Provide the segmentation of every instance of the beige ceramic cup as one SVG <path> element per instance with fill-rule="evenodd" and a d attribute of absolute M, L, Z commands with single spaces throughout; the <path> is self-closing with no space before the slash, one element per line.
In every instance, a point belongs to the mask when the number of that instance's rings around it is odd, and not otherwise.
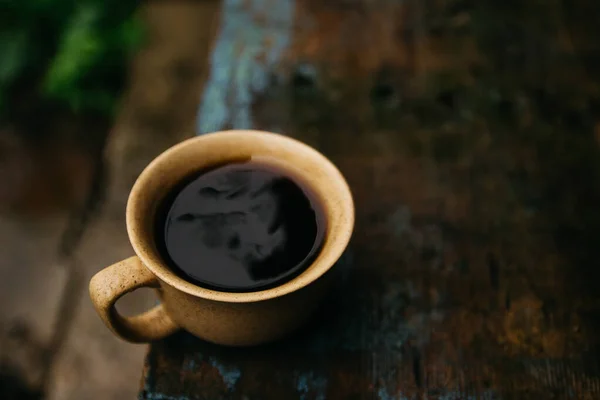
<path fill-rule="evenodd" d="M 204 135 L 187 140 L 165 151 L 148 165 L 134 185 L 127 204 L 126 217 L 128 234 L 136 255 L 104 269 L 95 275 L 90 282 L 90 296 L 98 313 L 106 325 L 118 336 L 130 342 L 147 342 L 164 337 L 179 329 L 183 329 L 202 339 L 219 344 L 237 346 L 254 345 L 280 338 L 302 324 L 313 312 L 332 279 L 331 268 L 341 255 L 349 242 L 354 224 L 354 206 L 350 190 L 343 176 L 329 160 L 312 148 L 294 139 L 268 132 L 233 130 Z M 322 249 L 312 265 L 295 278 L 271 289 L 253 292 L 235 293 L 215 291 L 195 285 L 183 279 L 170 270 L 161 257 L 154 242 L 154 224 L 158 206 L 175 185 L 188 176 L 204 168 L 225 163 L 252 159 L 275 166 L 300 180 L 312 190 L 322 206 L 327 222 Z M 131 317 L 122 316 L 116 311 L 115 304 L 122 295 L 142 287 L 156 288 L 162 304 L 142 314 Z"/>

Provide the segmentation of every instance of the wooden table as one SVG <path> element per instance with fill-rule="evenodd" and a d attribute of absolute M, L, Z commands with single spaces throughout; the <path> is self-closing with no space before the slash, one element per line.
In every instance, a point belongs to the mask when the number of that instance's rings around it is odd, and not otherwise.
<path fill-rule="evenodd" d="M 150 346 L 139 399 L 158 400 L 211 399 L 507 399 L 600 398 L 599 342 L 600 336 L 600 261 L 600 108 L 598 43 L 600 6 L 591 1 L 490 1 L 224 0 L 219 31 L 214 43 L 211 74 L 205 86 L 198 119 L 198 134 L 230 128 L 256 128 L 285 133 L 318 148 L 340 167 L 352 188 L 357 208 L 356 232 L 346 254 L 339 263 L 340 280 L 313 322 L 292 338 L 260 348 L 232 349 L 209 345 L 183 332 Z"/>

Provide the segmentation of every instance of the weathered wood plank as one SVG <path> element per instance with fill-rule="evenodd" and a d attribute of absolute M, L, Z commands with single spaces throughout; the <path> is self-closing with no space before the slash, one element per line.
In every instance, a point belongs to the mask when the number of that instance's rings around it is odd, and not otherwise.
<path fill-rule="evenodd" d="M 215 42 L 211 58 L 211 72 L 203 94 L 198 115 L 198 123 L 197 130 L 199 134 L 223 130 L 233 127 L 237 129 L 248 129 L 256 127 L 251 108 L 257 95 L 263 92 L 270 86 L 274 71 L 281 59 L 283 51 L 289 47 L 293 20 L 294 4 L 292 0 L 255 0 L 248 2 L 237 0 L 223 0 L 220 32 Z"/>
<path fill-rule="evenodd" d="M 340 267 L 340 283 L 313 323 L 293 338 L 256 349 L 227 349 L 208 345 L 183 333 L 151 346 L 140 399 L 246 399 L 457 398 L 597 398 L 600 394 L 597 358 L 600 302 L 594 287 L 599 275 L 595 267 L 600 223 L 600 155 L 594 132 L 599 115 L 599 82 L 579 55 L 577 43 L 586 41 L 569 39 L 574 21 L 561 18 L 561 3 L 528 1 L 506 6 L 489 1 L 297 1 L 293 3 L 256 1 L 225 2 L 220 35 L 213 54 L 213 72 L 200 109 L 199 133 L 219 129 L 252 127 L 279 131 L 301 139 L 325 152 L 340 168 L 350 183 L 357 205 L 356 234 Z"/>

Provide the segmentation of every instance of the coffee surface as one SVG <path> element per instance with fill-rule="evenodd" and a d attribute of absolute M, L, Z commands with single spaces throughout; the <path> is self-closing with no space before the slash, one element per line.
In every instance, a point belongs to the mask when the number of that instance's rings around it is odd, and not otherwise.
<path fill-rule="evenodd" d="M 292 278 L 307 268 L 318 255 L 324 236 L 324 223 L 320 209 L 313 196 L 293 180 L 272 167 L 253 162 L 230 164 L 201 173 L 173 193 L 165 208 L 166 214 L 160 219 L 164 228 L 157 239 L 158 244 L 172 268 L 187 280 L 199 286 L 222 291 L 246 292 L 259 290 L 279 285 Z"/>

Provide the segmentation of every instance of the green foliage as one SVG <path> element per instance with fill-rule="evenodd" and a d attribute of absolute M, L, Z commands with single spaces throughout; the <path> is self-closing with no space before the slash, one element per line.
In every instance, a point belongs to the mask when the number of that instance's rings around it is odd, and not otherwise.
<path fill-rule="evenodd" d="M 24 86 L 33 86 L 38 100 L 56 102 L 76 112 L 87 111 L 97 111 L 107 114 L 114 111 L 127 74 L 129 61 L 133 53 L 141 44 L 143 37 L 143 26 L 134 13 L 138 2 L 132 0 L 0 0 L 0 114 L 10 112 L 11 97 Z"/>

